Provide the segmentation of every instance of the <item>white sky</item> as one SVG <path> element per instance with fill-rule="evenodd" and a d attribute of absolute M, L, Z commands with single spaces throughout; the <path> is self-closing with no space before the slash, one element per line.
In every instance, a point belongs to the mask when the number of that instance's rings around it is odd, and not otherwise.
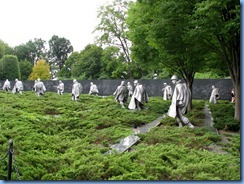
<path fill-rule="evenodd" d="M 0 0 L 0 4 L 1 8 L 0 13 L 1 20 L 0 25 L 0 39 L 12 47 L 26 43 L 30 40 L 34 40 L 34 38 L 40 38 L 48 42 L 54 34 L 55 35 L 68 39 L 74 47 L 74 51 L 79 51 L 83 50 L 85 46 L 91 43 L 94 43 L 95 34 L 92 34 L 92 32 L 98 24 L 97 12 L 100 6 L 113 1 L 111 0 Z"/>

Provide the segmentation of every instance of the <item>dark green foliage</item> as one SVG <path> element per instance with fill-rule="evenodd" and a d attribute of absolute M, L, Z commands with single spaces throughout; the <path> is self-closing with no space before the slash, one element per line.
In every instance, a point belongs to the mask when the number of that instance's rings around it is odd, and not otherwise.
<path fill-rule="evenodd" d="M 228 152 L 232 153 L 232 155 L 239 157 L 241 153 L 240 142 L 240 137 L 239 135 L 231 134 L 230 134 L 228 138 L 227 138 L 229 142 L 228 143 L 228 144 L 222 146 L 224 146 L 224 150 L 228 151 Z"/>
<path fill-rule="evenodd" d="M 63 37 L 58 37 L 57 35 L 53 35 L 51 39 L 48 42 L 49 46 L 48 57 L 51 62 L 52 60 L 51 64 L 53 64 L 57 65 L 59 69 L 62 69 L 64 65 L 65 61 L 68 57 L 69 54 L 73 52 L 73 47 L 68 39 L 67 39 Z"/>
<path fill-rule="evenodd" d="M 214 126 L 215 128 L 230 131 L 239 131 L 240 129 L 240 121 L 237 120 L 233 118 L 235 109 L 233 105 L 233 104 L 230 103 L 225 101 L 217 101 L 220 103 L 216 104 L 210 104 L 209 103 L 212 114 L 212 115 L 214 119 Z"/>
<path fill-rule="evenodd" d="M 164 126 L 176 126 L 178 124 L 176 120 L 176 119 L 173 118 L 169 116 L 166 116 L 166 117 L 162 119 L 160 123 Z"/>
<path fill-rule="evenodd" d="M 21 79 L 23 80 L 27 80 L 32 71 L 32 64 L 28 61 L 27 60 L 19 62 L 20 71 Z"/>
<path fill-rule="evenodd" d="M 171 145 L 173 141 L 175 145 L 183 145 L 186 147 L 198 149 L 207 149 L 207 146 L 211 143 L 220 141 L 220 136 L 210 132 L 203 128 L 195 129 L 190 129 L 187 127 L 181 128 L 177 128 L 169 126 L 161 126 L 158 128 L 153 129 L 147 134 L 140 135 L 142 139 L 141 139 L 143 144 L 144 143 L 150 145 L 162 144 L 167 145 Z"/>
<path fill-rule="evenodd" d="M 18 59 L 16 56 L 12 55 L 4 55 L 3 58 L 2 58 L 0 63 L 1 75 L 0 74 L 1 80 L 9 79 L 7 80 L 15 80 L 16 78 L 20 79 L 20 71 Z"/>
<path fill-rule="evenodd" d="M 78 102 L 71 101 L 70 94 L 60 96 L 55 93 L 47 92 L 44 96 L 38 97 L 32 92 L 24 91 L 23 95 L 13 94 L 4 92 L 0 93 L 1 104 L 0 109 L 0 151 L 0 159 L 8 149 L 8 143 L 9 139 L 14 139 L 14 152 L 17 166 L 22 180 L 240 180 L 240 136 L 230 136 L 228 144 L 223 144 L 224 150 L 229 153 L 224 155 L 209 151 L 208 146 L 213 143 L 220 144 L 220 136 L 212 133 L 203 128 L 189 129 L 188 127 L 180 128 L 173 126 L 162 126 L 156 127 L 146 134 L 138 134 L 140 141 L 128 151 L 122 154 L 117 153 L 110 155 L 105 153 L 110 149 L 110 145 L 117 143 L 122 139 L 133 133 L 132 128 L 133 124 L 141 125 L 149 123 L 166 113 L 171 101 L 163 101 L 161 97 L 151 97 L 146 110 L 142 111 L 130 111 L 126 109 L 122 109 L 112 96 L 105 97 L 91 96 L 82 93 Z M 7 180 L 7 160 L 0 161 L 0 179 Z M 201 109 L 202 102 L 193 102 L 194 107 Z M 17 180 L 17 174 L 13 172 L 12 179 Z"/>
<path fill-rule="evenodd" d="M 18 57 L 19 61 L 27 61 L 33 66 L 36 62 L 37 60 L 45 58 L 46 55 L 45 50 L 46 52 L 45 45 L 46 41 L 45 41 L 40 38 L 34 38 L 33 40 L 29 40 L 27 43 L 19 45 L 15 47 L 14 47 L 13 51 L 14 55 L 15 55 Z"/>
<path fill-rule="evenodd" d="M 203 109 L 205 102 L 206 101 L 200 100 L 194 100 L 193 102 L 193 106 L 192 110 L 188 112 L 186 116 L 189 118 L 190 122 L 197 126 L 203 126 L 204 121 L 205 117 L 205 113 L 204 113 Z"/>
<path fill-rule="evenodd" d="M 71 60 L 67 60 L 69 67 L 71 71 L 71 76 L 81 79 L 98 79 L 101 72 L 100 73 L 101 67 L 101 59 L 103 50 L 102 47 L 99 47 L 93 44 L 88 44 L 82 52 L 78 55 L 77 54 L 72 57 Z"/>

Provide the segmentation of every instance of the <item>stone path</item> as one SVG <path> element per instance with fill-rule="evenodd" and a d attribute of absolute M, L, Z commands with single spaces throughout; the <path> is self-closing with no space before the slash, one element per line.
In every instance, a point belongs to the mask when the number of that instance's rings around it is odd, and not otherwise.
<path fill-rule="evenodd" d="M 226 144 L 229 142 L 225 135 L 224 136 L 225 132 L 226 131 L 219 131 L 215 128 L 213 127 L 214 123 L 213 122 L 214 120 L 211 114 L 211 112 L 209 108 L 209 105 L 207 104 L 206 103 L 204 109 L 205 115 L 205 119 L 204 126 L 208 128 L 209 130 L 218 134 L 221 135 L 221 143 Z M 221 148 L 223 147 L 214 143 L 213 143 L 209 145 L 208 148 L 209 151 L 221 154 L 227 154 L 229 153 L 225 151 Z"/>
<path fill-rule="evenodd" d="M 213 118 L 211 112 L 209 108 L 209 105 L 207 104 L 206 103 L 203 110 L 205 114 L 205 117 L 204 126 L 208 128 L 210 132 L 211 131 L 214 132 L 218 134 L 219 134 L 216 128 L 214 128 Z"/>

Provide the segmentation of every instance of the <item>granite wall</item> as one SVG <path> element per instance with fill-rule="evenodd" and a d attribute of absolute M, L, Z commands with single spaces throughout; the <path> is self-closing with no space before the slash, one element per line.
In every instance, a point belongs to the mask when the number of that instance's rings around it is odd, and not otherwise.
<path fill-rule="evenodd" d="M 221 96 L 221 99 L 226 100 L 230 100 L 231 98 L 230 93 L 233 86 L 231 79 L 195 79 L 193 85 L 193 99 L 201 99 L 205 100 L 209 99 L 212 90 L 210 86 L 214 85 L 219 88 L 219 92 Z M 90 86 L 90 81 L 96 84 L 99 90 L 99 95 L 107 96 L 108 95 L 112 95 L 116 88 L 120 84 L 121 80 L 77 80 L 82 84 L 83 88 L 83 93 L 88 93 Z M 173 84 L 171 83 L 170 79 L 154 79 L 156 80 L 150 79 L 152 80 L 138 80 L 143 84 L 144 84 L 148 92 L 149 96 L 161 96 L 162 94 L 163 83 L 167 83 L 169 85 L 174 88 Z M 56 92 L 56 87 L 60 81 L 54 81 L 50 80 L 48 81 L 43 81 L 48 91 Z M 72 85 L 72 80 L 65 80 L 63 81 L 65 88 L 64 93 L 71 93 Z M 24 85 L 24 91 L 31 91 L 34 84 L 34 81 L 22 81 Z M 2 88 L 4 81 L 0 81 L 0 88 Z M 126 83 L 130 81 L 133 86 L 133 80 L 125 80 Z M 10 81 L 11 83 L 11 88 L 13 87 L 14 81 Z"/>

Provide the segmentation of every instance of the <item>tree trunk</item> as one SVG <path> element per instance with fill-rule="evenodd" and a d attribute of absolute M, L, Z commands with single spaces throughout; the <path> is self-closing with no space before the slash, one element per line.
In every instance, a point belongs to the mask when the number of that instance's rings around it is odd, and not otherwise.
<path fill-rule="evenodd" d="M 192 86 L 194 78 L 189 78 L 189 77 L 185 79 L 187 87 L 189 88 L 191 94 L 189 103 L 187 109 L 188 112 L 192 110 Z"/>
<path fill-rule="evenodd" d="M 240 104 L 241 106 L 240 100 L 241 102 L 240 93 L 240 83 L 236 82 L 235 85 L 235 89 L 234 87 L 235 91 L 235 111 L 234 118 L 239 121 L 240 121 Z"/>

